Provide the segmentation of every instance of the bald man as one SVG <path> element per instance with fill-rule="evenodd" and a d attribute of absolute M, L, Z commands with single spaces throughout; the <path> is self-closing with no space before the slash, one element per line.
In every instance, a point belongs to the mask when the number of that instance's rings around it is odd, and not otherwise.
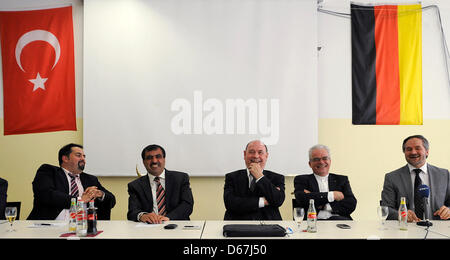
<path fill-rule="evenodd" d="M 279 208 L 283 203 L 285 198 L 285 189 L 284 176 L 271 171 L 265 170 L 265 165 L 268 158 L 268 153 L 267 146 L 259 140 L 255 140 L 248 143 L 244 151 L 244 159 L 246 168 L 229 173 L 225 175 L 224 196 L 224 201 L 226 209 L 224 220 L 282 220 Z"/>

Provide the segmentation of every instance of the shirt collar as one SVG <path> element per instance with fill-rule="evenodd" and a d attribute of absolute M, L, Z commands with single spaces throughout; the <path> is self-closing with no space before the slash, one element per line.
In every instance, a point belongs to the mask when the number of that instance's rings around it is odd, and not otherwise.
<path fill-rule="evenodd" d="M 421 169 L 423 173 L 427 174 L 427 162 L 425 162 L 425 164 L 421 167 L 419 168 Z M 407 166 L 408 164 L 409 171 L 410 173 L 415 169 L 417 168 L 408 163 Z"/>
<path fill-rule="evenodd" d="M 160 179 L 165 180 L 165 168 L 163 171 L 159 176 Z M 156 176 L 153 175 L 149 173 L 148 174 L 150 181 L 154 182 L 154 180 Z"/>
<path fill-rule="evenodd" d="M 320 181 L 319 180 L 323 181 L 327 181 L 328 179 L 329 173 L 325 176 L 321 176 L 317 174 L 313 173 L 316 179 L 316 180 Z"/>
<path fill-rule="evenodd" d="M 66 169 L 62 167 L 60 168 L 63 169 L 64 173 L 65 171 L 66 176 L 70 177 L 71 176 L 77 178 L 79 178 L 80 174 L 74 174 L 69 171 Z"/>

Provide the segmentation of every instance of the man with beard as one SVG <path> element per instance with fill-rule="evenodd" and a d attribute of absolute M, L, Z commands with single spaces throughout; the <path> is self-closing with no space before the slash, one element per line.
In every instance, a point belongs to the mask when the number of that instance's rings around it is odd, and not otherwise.
<path fill-rule="evenodd" d="M 143 162 L 148 174 L 133 181 L 128 184 L 129 200 L 127 218 L 129 220 L 157 224 L 171 220 L 189 220 L 189 217 L 193 210 L 193 204 L 194 202 L 190 186 L 189 177 L 187 173 L 169 170 L 165 169 L 165 163 L 166 153 L 163 147 L 153 144 L 144 148 L 141 154 Z"/>
<path fill-rule="evenodd" d="M 86 203 L 94 199 L 94 204 L 97 209 L 97 216 L 99 220 L 110 220 L 111 209 L 115 206 L 116 201 L 114 195 L 103 187 L 95 176 L 83 172 L 86 163 L 83 148 L 81 145 L 71 143 L 61 148 L 58 153 L 59 167 L 47 164 L 41 165 L 37 172 L 32 184 L 34 195 L 33 209 L 28 217 L 29 220 L 69 220 L 69 211 L 72 198 L 80 199 Z"/>
<path fill-rule="evenodd" d="M 226 209 L 224 220 L 282 220 L 279 208 L 283 203 L 285 198 L 285 189 L 284 176 L 264 169 L 268 156 L 267 146 L 259 140 L 249 142 L 244 151 L 244 160 L 246 165 L 246 169 L 239 170 L 226 174 L 225 178 L 224 193 L 224 201 Z"/>
<path fill-rule="evenodd" d="M 436 167 L 426 162 L 429 152 L 429 144 L 427 139 L 420 135 L 414 135 L 406 138 L 403 142 L 402 148 L 407 162 L 407 165 L 385 175 L 384 185 L 381 196 L 382 198 L 382 205 L 389 207 L 389 212 L 388 219 L 394 220 L 398 219 L 398 210 L 401 197 L 405 197 L 408 210 L 408 222 L 416 222 L 423 219 L 424 212 L 430 212 L 431 219 L 438 219 L 445 220 L 450 218 L 450 175 L 448 170 Z M 424 205 L 423 201 L 418 190 L 419 185 L 427 185 L 430 191 L 429 202 Z"/>

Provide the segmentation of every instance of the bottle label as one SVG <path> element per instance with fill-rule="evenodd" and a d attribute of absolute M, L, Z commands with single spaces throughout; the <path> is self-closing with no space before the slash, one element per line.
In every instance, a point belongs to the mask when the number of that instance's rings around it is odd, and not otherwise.
<path fill-rule="evenodd" d="M 77 214 L 75 212 L 71 212 L 70 214 L 70 218 L 72 219 L 76 219 Z"/>
<path fill-rule="evenodd" d="M 77 215 L 77 220 L 80 221 L 86 220 L 87 218 L 86 214 L 82 211 L 79 211 Z"/>
<path fill-rule="evenodd" d="M 95 220 L 95 215 L 93 214 L 89 214 L 88 216 L 88 220 Z"/>
<path fill-rule="evenodd" d="M 401 211 L 401 214 L 400 212 L 401 217 L 407 217 L 407 212 L 405 211 Z"/>
<path fill-rule="evenodd" d="M 307 218 L 310 219 L 316 219 L 317 217 L 316 213 L 312 212 L 313 213 L 308 213 Z"/>

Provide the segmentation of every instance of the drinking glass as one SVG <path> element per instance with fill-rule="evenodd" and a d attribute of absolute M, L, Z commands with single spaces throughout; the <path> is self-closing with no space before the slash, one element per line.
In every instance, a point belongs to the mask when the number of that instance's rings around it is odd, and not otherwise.
<path fill-rule="evenodd" d="M 17 214 L 17 208 L 15 207 L 6 207 L 5 212 L 5 216 L 7 220 L 8 220 L 10 224 L 10 228 L 9 228 L 8 232 L 12 232 L 16 230 L 13 229 L 13 222 L 15 221 Z"/>
<path fill-rule="evenodd" d="M 303 208 L 297 207 L 293 209 L 293 213 L 294 219 L 297 224 L 299 229 L 300 229 L 301 224 L 303 220 L 304 216 L 305 213 Z"/>
<path fill-rule="evenodd" d="M 385 223 L 389 213 L 389 210 L 387 206 L 378 206 L 377 210 L 378 216 L 381 220 L 382 227 L 380 228 L 383 230 L 388 229 L 385 227 Z"/>

